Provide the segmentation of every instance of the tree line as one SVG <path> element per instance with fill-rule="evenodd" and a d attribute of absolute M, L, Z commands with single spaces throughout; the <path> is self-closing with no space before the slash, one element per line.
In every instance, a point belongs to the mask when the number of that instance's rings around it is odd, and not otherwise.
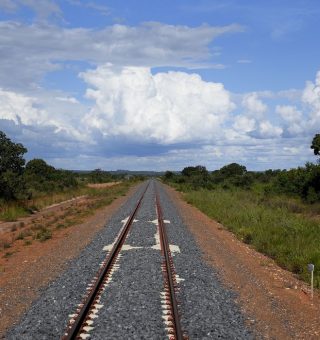
<path fill-rule="evenodd" d="M 0 131 L 0 199 L 7 201 L 14 200 L 19 200 L 30 199 L 38 195 L 59 192 L 75 188 L 88 182 L 93 183 L 97 183 L 108 182 L 114 180 L 119 180 L 119 176 L 116 176 L 100 169 L 95 169 L 94 171 L 81 173 L 67 170 L 57 169 L 50 165 L 41 159 L 33 159 L 27 162 L 25 161 L 24 156 L 27 152 L 27 148 L 20 143 L 14 143 L 4 132 Z"/>
<path fill-rule="evenodd" d="M 308 163 L 304 166 L 288 170 L 269 170 L 258 172 L 252 171 L 248 171 L 245 166 L 235 163 L 228 164 L 217 170 L 210 172 L 203 165 L 191 166 L 186 167 L 180 172 L 167 171 L 164 176 L 164 181 L 175 183 L 191 190 L 196 190 L 201 188 L 212 189 L 219 187 L 226 189 L 231 189 L 237 187 L 244 189 L 250 189 L 255 185 L 260 185 L 266 194 L 283 194 L 298 196 L 308 203 L 314 203 L 320 200 L 320 162 L 318 158 L 318 164 Z M 311 144 L 311 148 L 316 156 L 320 156 L 320 134 L 316 134 L 313 139 Z"/>

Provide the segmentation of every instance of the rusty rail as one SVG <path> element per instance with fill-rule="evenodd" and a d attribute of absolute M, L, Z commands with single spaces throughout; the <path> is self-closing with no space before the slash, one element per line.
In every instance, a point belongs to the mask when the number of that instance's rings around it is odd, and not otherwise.
<path fill-rule="evenodd" d="M 111 251 L 108 255 L 105 263 L 98 273 L 98 277 L 93 286 L 86 298 L 72 325 L 69 325 L 65 333 L 62 337 L 63 340 L 72 340 L 80 338 L 79 336 L 87 318 L 91 307 L 95 302 L 105 278 L 108 273 L 111 269 L 124 243 L 135 216 L 140 206 L 143 199 L 145 193 L 149 186 L 149 182 L 136 205 L 136 206 L 122 230 L 115 243 Z"/>
<path fill-rule="evenodd" d="M 156 194 L 156 203 L 158 219 L 158 223 L 160 236 L 160 241 L 163 254 L 165 261 L 166 275 L 168 290 L 169 290 L 171 310 L 172 314 L 173 327 L 174 331 L 174 340 L 184 340 L 183 332 L 181 328 L 180 318 L 178 309 L 178 305 L 176 297 L 175 290 L 176 282 L 174 282 L 173 262 L 172 261 L 170 249 L 165 227 L 163 219 L 163 215 L 160 203 L 160 199 L 157 191 Z"/>

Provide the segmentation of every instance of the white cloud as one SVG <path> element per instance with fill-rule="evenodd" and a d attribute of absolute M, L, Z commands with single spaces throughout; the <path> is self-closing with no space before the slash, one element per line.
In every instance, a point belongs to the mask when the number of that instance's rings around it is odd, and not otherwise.
<path fill-rule="evenodd" d="M 261 118 L 266 111 L 267 109 L 267 105 L 262 102 L 259 98 L 257 93 L 253 92 L 246 95 L 244 97 L 242 101 L 242 104 L 245 109 L 248 110 L 248 113 L 258 118 Z"/>
<path fill-rule="evenodd" d="M 221 134 L 221 128 L 229 113 L 234 107 L 229 94 L 220 83 L 212 83 L 203 81 L 199 75 L 180 72 L 159 73 L 153 76 L 149 68 L 135 67 L 114 68 L 110 65 L 99 66 L 96 70 L 82 73 L 82 78 L 93 88 L 87 90 L 87 97 L 95 101 L 94 108 L 83 118 L 83 124 L 92 129 L 98 129 L 106 136 L 123 136 L 146 141 L 154 141 L 161 144 L 167 144 L 183 142 L 211 140 L 215 139 L 217 135 Z"/>
<path fill-rule="evenodd" d="M 67 102 L 75 104 L 79 103 L 79 102 L 76 98 L 72 97 L 58 97 L 60 96 L 54 98 L 56 99 L 63 102 Z"/>
<path fill-rule="evenodd" d="M 84 111 L 81 105 L 77 102 L 75 98 L 69 97 L 70 98 L 57 97 L 56 101 L 52 100 L 52 94 L 47 93 L 43 93 L 37 98 L 14 92 L 0 89 L 0 119 L 5 120 L 12 121 L 15 125 L 26 128 L 50 128 L 52 136 L 47 136 L 45 137 L 50 138 L 54 135 L 61 132 L 75 141 L 84 141 L 89 142 L 88 138 L 89 137 L 81 133 L 81 127 L 78 123 L 84 115 Z"/>
<path fill-rule="evenodd" d="M 248 59 L 241 59 L 237 60 L 237 63 L 242 64 L 248 64 L 252 63 L 252 61 Z"/>
<path fill-rule="evenodd" d="M 106 16 L 110 15 L 111 11 L 110 11 L 109 7 L 108 7 L 104 5 L 98 4 L 94 2 L 90 1 L 76 0 L 68 0 L 66 1 L 72 5 L 87 8 L 92 9 L 96 11 L 105 16 Z"/>
<path fill-rule="evenodd" d="M 241 133 L 242 132 L 246 133 L 254 130 L 256 125 L 256 123 L 255 119 L 240 115 L 235 117 L 233 127 L 234 129 Z"/>
<path fill-rule="evenodd" d="M 34 0 L 0 0 L 0 7 L 9 12 L 13 12 L 17 10 L 22 7 L 27 7 L 31 9 L 37 16 L 37 20 L 42 22 L 46 21 L 50 17 L 62 17 L 62 12 L 60 8 L 55 1 L 49 0 L 40 0 L 42 1 Z"/>
<path fill-rule="evenodd" d="M 314 83 L 310 81 L 307 82 L 304 90 L 302 96 L 302 101 L 311 109 L 309 117 L 309 121 L 308 124 L 309 124 L 311 128 L 317 128 L 319 131 L 320 121 L 320 71 L 319 71 L 316 76 L 315 82 Z"/>
<path fill-rule="evenodd" d="M 296 106 L 286 105 L 277 105 L 276 108 L 276 113 L 278 113 L 285 121 L 290 122 L 296 122 L 300 121 L 302 117 L 302 113 Z"/>
<path fill-rule="evenodd" d="M 35 99 L 30 97 L 25 96 L 17 93 L 0 89 L 0 118 L 4 119 L 11 120 L 16 124 L 27 124 L 31 125 L 46 120 L 46 118 L 43 111 L 39 110 L 34 107 Z"/>
<path fill-rule="evenodd" d="M 97 65 L 104 64 L 108 62 L 120 66 L 146 66 L 150 67 L 163 66 L 180 66 L 201 68 L 204 64 L 208 66 L 211 53 L 208 46 L 216 37 L 229 33 L 242 32 L 242 27 L 238 25 L 232 25 L 217 27 L 205 25 L 194 27 L 162 24 L 153 22 L 145 23 L 139 26 L 113 25 L 97 30 L 82 28 L 65 28 L 49 25 L 26 25 L 14 22 L 0 22 L 0 53 L 1 57 L 0 70 L 0 83 L 2 87 L 21 88 L 39 81 L 45 74 L 58 68 L 62 68 L 65 61 L 75 61 L 88 62 Z M 224 67 L 220 64 L 215 67 Z"/>
<path fill-rule="evenodd" d="M 275 138 L 280 137 L 283 131 L 284 130 L 280 127 L 272 125 L 269 121 L 263 121 L 259 123 L 259 131 L 258 129 L 261 138 Z"/>

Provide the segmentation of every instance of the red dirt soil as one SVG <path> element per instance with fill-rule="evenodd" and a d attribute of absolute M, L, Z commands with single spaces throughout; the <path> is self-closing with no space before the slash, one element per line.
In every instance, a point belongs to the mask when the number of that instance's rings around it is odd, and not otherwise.
<path fill-rule="evenodd" d="M 0 339 L 4 338 L 7 329 L 17 323 L 22 315 L 39 295 L 39 289 L 47 286 L 49 282 L 55 279 L 66 267 L 67 261 L 77 256 L 81 251 L 94 237 L 97 232 L 105 226 L 108 220 L 112 215 L 136 189 L 137 185 L 129 190 L 127 195 L 116 199 L 108 206 L 98 209 L 94 215 L 83 217 L 81 223 L 75 224 L 63 229 L 53 229 L 52 238 L 44 242 L 34 241 L 29 245 L 25 245 L 23 240 L 15 241 L 11 247 L 6 250 L 10 251 L 10 256 L 0 256 Z M 50 222 L 50 218 L 61 217 L 61 214 L 69 218 L 68 213 L 72 210 L 74 215 L 89 203 L 85 199 L 81 198 L 40 212 L 24 219 L 19 219 L 20 222 L 24 222 L 26 228 L 29 219 L 36 219 L 44 224 Z M 50 216 L 47 215 L 49 211 Z"/>

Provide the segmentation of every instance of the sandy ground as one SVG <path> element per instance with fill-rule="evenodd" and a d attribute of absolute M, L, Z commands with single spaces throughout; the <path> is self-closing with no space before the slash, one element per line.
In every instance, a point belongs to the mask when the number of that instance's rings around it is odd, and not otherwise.
<path fill-rule="evenodd" d="M 319 292 L 316 292 L 312 304 L 309 293 L 309 287 L 304 283 L 300 281 L 291 273 L 280 268 L 269 258 L 259 253 L 240 241 L 232 234 L 224 229 L 222 225 L 212 220 L 197 209 L 183 201 L 181 194 L 167 186 L 167 191 L 179 209 L 180 213 L 202 250 L 204 258 L 221 273 L 221 278 L 225 284 L 233 289 L 238 295 L 238 302 L 243 312 L 249 316 L 251 325 L 256 331 L 258 338 L 277 339 L 320 339 L 320 301 Z"/>
<path fill-rule="evenodd" d="M 129 190 L 128 194 L 115 200 L 109 205 L 103 208 L 98 209 L 94 215 L 83 217 L 81 223 L 73 225 L 53 231 L 52 238 L 43 242 L 35 241 L 28 245 L 24 244 L 25 240 L 19 240 L 15 242 L 13 246 L 9 248 L 10 256 L 1 255 L 0 261 L 0 338 L 4 338 L 5 330 L 18 321 L 23 313 L 38 296 L 41 288 L 46 286 L 65 269 L 67 261 L 77 256 L 86 245 L 92 240 L 95 235 L 106 223 L 112 215 L 136 189 L 136 186 Z M 66 202 L 44 210 L 19 222 L 24 222 L 23 230 L 28 224 L 27 219 L 32 218 L 34 223 L 49 223 L 53 218 L 56 224 L 63 218 L 64 224 L 71 214 L 76 214 L 89 203 L 83 197 L 78 199 Z"/>

